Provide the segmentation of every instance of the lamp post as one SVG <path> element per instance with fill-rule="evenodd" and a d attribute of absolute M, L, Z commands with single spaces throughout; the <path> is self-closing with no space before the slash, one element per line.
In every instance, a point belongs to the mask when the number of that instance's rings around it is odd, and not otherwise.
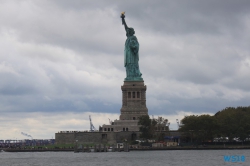
<path fill-rule="evenodd" d="M 78 140 L 76 140 L 75 152 L 78 152 L 78 143 L 77 145 Z"/>
<path fill-rule="evenodd" d="M 167 126 L 169 131 L 170 131 L 169 125 L 170 127 L 170 122 L 168 122 L 166 126 Z"/>
<path fill-rule="evenodd" d="M 169 121 L 166 125 L 168 128 L 169 134 L 169 138 L 171 136 L 170 131 L 170 126 L 169 128 L 170 124 L 170 123 Z"/>
<path fill-rule="evenodd" d="M 177 124 L 178 126 L 178 130 L 180 128 L 180 124 L 178 119 L 176 119 Z"/>

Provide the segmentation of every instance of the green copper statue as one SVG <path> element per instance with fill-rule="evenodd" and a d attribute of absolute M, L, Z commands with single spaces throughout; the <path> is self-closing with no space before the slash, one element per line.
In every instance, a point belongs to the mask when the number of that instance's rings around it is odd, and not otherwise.
<path fill-rule="evenodd" d="M 121 13 L 122 23 L 125 28 L 127 38 L 125 43 L 124 56 L 124 65 L 126 69 L 126 73 L 127 77 L 126 76 L 125 81 L 143 81 L 142 74 L 140 71 L 139 66 L 139 44 L 137 39 L 134 35 L 135 32 L 133 28 L 129 28 L 126 23 L 125 20 L 125 12 L 123 12 Z"/>

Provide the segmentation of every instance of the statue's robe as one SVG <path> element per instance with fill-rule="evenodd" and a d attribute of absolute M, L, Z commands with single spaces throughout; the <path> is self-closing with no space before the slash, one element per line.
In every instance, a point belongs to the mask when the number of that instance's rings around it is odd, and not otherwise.
<path fill-rule="evenodd" d="M 129 36 L 126 41 L 125 44 L 124 59 L 125 57 L 124 62 L 124 63 L 125 68 L 127 64 L 131 63 L 138 64 L 139 58 L 139 54 L 138 56 L 139 50 L 139 44 L 136 37 L 134 36 Z"/>
<path fill-rule="evenodd" d="M 137 77 L 141 77 L 141 74 L 139 68 L 139 44 L 137 40 L 136 36 L 128 36 L 126 42 L 125 42 L 124 59 L 124 66 L 126 67 L 127 77 L 127 78 L 130 77 L 136 78 Z"/>

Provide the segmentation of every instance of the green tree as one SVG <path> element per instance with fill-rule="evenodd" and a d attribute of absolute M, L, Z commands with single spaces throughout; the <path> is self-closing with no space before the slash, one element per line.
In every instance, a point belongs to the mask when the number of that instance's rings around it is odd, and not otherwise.
<path fill-rule="evenodd" d="M 217 119 L 212 116 L 208 115 L 199 115 L 201 116 L 195 115 L 191 115 L 189 116 L 185 116 L 181 121 L 181 123 L 179 131 L 185 132 L 187 136 L 191 137 L 192 140 L 201 141 L 206 141 L 213 140 L 213 138 L 217 133 L 219 125 L 218 124 Z"/>
<path fill-rule="evenodd" d="M 215 116 L 217 119 L 219 123 L 219 133 L 224 137 L 228 137 L 230 141 L 233 141 L 233 138 L 238 138 L 243 141 L 247 138 L 249 137 L 250 131 L 250 107 L 238 107 L 236 108 L 232 107 L 228 107 L 216 113 Z"/>
<path fill-rule="evenodd" d="M 153 138 L 155 133 L 155 129 L 154 126 L 155 126 L 157 122 L 153 119 L 154 120 L 150 119 L 151 118 L 147 115 L 146 115 L 139 117 L 139 120 L 138 125 L 140 125 L 140 129 L 141 135 L 140 133 L 140 138 L 147 139 L 151 139 Z"/>
<path fill-rule="evenodd" d="M 166 132 L 166 127 L 168 123 L 168 119 L 164 119 L 163 117 L 158 117 L 157 119 L 153 119 L 155 122 L 156 120 L 156 122 L 155 126 L 154 126 L 156 130 L 155 135 L 156 140 L 160 141 L 164 141 L 164 137 Z M 168 131 L 169 129 L 169 125 L 167 129 Z"/>
<path fill-rule="evenodd" d="M 250 107 L 238 107 L 236 108 L 232 107 L 228 107 L 218 112 L 213 116 L 208 115 L 204 115 L 196 116 L 198 115 L 185 116 L 181 121 L 181 125 L 179 131 L 183 132 L 192 139 L 195 140 L 204 141 L 213 140 L 214 137 L 228 137 L 229 141 L 233 141 L 234 137 L 243 141 L 247 139 L 245 138 L 250 138 Z"/>

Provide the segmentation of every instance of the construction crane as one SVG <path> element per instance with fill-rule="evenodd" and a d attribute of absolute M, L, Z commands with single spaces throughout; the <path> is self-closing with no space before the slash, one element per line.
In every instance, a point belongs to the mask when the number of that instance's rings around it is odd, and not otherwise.
<path fill-rule="evenodd" d="M 90 114 L 89 116 L 90 124 L 90 131 L 92 132 L 96 130 L 96 129 L 93 124 L 91 118 Z"/>

